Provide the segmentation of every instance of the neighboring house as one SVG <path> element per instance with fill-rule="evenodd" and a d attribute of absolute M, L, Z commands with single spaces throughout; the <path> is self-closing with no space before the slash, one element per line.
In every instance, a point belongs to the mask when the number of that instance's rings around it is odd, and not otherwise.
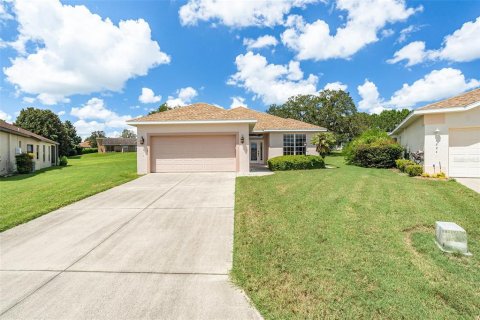
<path fill-rule="evenodd" d="M 424 170 L 428 173 L 444 172 L 450 177 L 473 177 L 480 178 L 480 88 L 442 101 L 425 106 L 414 111 L 389 134 L 394 138 L 410 152 L 424 151 Z"/>
<path fill-rule="evenodd" d="M 8 123 L 0 119 L 0 175 L 5 175 L 16 171 L 15 156 L 22 153 L 31 153 L 34 155 L 35 169 L 36 170 L 52 166 L 58 164 L 58 143 L 49 139 Z"/>
<path fill-rule="evenodd" d="M 84 148 L 91 148 L 91 146 L 90 141 L 86 140 L 88 141 L 84 141 L 80 143 L 79 142 L 79 147 Z"/>
<path fill-rule="evenodd" d="M 96 141 L 97 141 L 98 153 L 115 152 L 135 152 L 137 143 L 135 138 L 97 138 Z"/>
<path fill-rule="evenodd" d="M 139 174 L 154 172 L 177 172 L 218 171 L 249 172 L 251 164 L 265 164 L 267 159 L 278 156 L 284 155 L 317 154 L 315 146 L 310 143 L 312 135 L 327 129 L 292 119 L 286 119 L 242 107 L 227 110 L 213 105 L 199 103 L 170 110 L 127 121 L 130 125 L 137 127 L 138 144 L 137 153 L 137 169 Z"/>

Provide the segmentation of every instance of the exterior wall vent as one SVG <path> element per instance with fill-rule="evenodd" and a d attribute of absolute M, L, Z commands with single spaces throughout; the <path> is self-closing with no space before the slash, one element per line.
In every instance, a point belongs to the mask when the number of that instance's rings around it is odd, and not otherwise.
<path fill-rule="evenodd" d="M 455 223 L 451 222 L 447 222 L 437 221 L 435 226 L 436 234 L 436 244 L 442 251 L 450 253 L 459 253 L 465 255 L 472 255 L 468 252 L 467 241 L 467 234 L 465 230 L 461 227 Z"/>

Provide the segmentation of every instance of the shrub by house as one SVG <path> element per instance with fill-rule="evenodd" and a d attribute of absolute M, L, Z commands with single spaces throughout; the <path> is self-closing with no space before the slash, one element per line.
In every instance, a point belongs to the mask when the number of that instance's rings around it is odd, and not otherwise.
<path fill-rule="evenodd" d="M 295 170 L 318 169 L 325 168 L 325 164 L 323 159 L 319 156 L 311 155 L 286 155 L 272 158 L 268 160 L 268 166 L 270 170 L 275 171 Z"/>
<path fill-rule="evenodd" d="M 345 149 L 345 157 L 348 164 L 352 164 L 363 167 L 384 168 L 391 168 L 396 166 L 396 160 L 401 158 L 404 151 L 403 147 L 390 138 L 387 133 L 379 130 L 368 130 L 348 144 Z"/>

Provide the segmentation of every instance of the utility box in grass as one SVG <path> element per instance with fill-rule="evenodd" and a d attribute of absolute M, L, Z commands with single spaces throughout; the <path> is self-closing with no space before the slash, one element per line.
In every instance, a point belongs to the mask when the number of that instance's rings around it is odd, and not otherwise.
<path fill-rule="evenodd" d="M 436 243 L 441 250 L 445 252 L 454 253 L 459 253 L 465 255 L 472 255 L 468 252 L 467 239 L 467 235 L 465 230 L 461 227 L 455 223 L 451 222 L 445 222 L 437 221 L 435 226 L 436 234 Z"/>

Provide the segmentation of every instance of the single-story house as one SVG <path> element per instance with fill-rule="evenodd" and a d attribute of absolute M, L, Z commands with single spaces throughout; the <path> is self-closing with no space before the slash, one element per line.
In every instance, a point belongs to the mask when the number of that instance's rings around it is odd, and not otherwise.
<path fill-rule="evenodd" d="M 137 169 L 139 174 L 159 172 L 232 171 L 246 173 L 250 171 L 251 164 L 257 165 L 266 163 L 267 159 L 282 155 L 317 154 L 315 146 L 311 144 L 311 138 L 313 134 L 327 130 L 321 127 L 293 119 L 287 119 L 242 107 L 227 109 L 204 103 L 199 103 L 162 112 L 126 121 L 128 124 L 137 127 L 138 144 L 137 153 Z"/>
<path fill-rule="evenodd" d="M 448 177 L 471 177 L 480 178 L 480 88 L 454 97 L 424 106 L 415 110 L 390 133 L 393 137 L 410 152 L 422 151 L 424 155 L 424 170 L 428 173 L 444 172 Z"/>
<path fill-rule="evenodd" d="M 137 143 L 135 138 L 97 138 L 96 141 L 97 141 L 98 153 L 115 152 L 135 152 L 136 150 Z"/>
<path fill-rule="evenodd" d="M 1 120 L 0 121 L 0 175 L 6 175 L 16 171 L 16 167 L 15 156 L 22 153 L 30 153 L 34 155 L 35 170 L 46 168 L 58 164 L 58 143 L 44 137 Z"/>

